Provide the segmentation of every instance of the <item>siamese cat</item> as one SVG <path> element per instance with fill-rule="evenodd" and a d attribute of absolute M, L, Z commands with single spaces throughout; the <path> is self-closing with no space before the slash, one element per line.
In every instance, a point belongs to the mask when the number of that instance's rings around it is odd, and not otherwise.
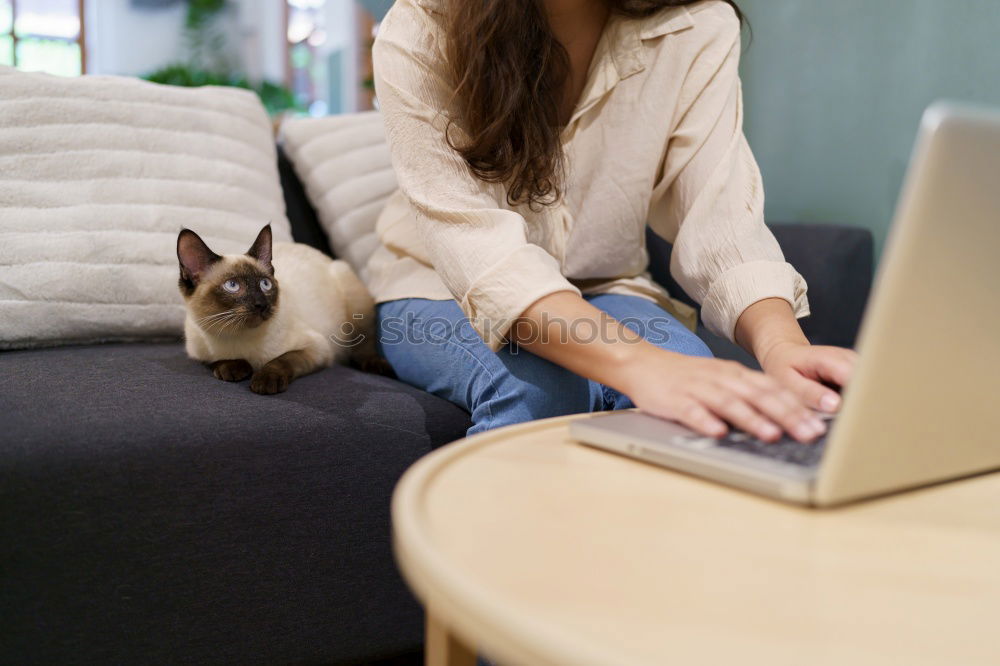
<path fill-rule="evenodd" d="M 186 303 L 185 338 L 187 355 L 208 365 L 219 380 L 237 382 L 250 378 L 250 389 L 259 394 L 283 393 L 294 379 L 352 357 L 363 364 L 374 359 L 374 304 L 365 287 L 345 262 L 333 260 L 312 247 L 295 243 L 273 243 L 269 224 L 262 229 L 246 255 L 220 255 L 214 253 L 194 231 L 183 229 L 176 240 L 180 270 L 179 289 Z"/>

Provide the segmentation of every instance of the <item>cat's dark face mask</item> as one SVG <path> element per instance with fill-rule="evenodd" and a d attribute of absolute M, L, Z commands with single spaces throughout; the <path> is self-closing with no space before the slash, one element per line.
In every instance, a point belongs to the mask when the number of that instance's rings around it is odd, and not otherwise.
<path fill-rule="evenodd" d="M 235 310 L 241 317 L 239 328 L 255 328 L 272 317 L 276 307 L 278 295 L 278 285 L 273 276 L 259 269 L 259 267 L 249 262 L 240 262 L 227 271 L 223 271 L 217 281 L 218 285 L 214 295 L 217 305 L 224 311 Z"/>
<path fill-rule="evenodd" d="M 208 333 L 223 334 L 259 327 L 273 316 L 277 309 L 279 290 L 272 263 L 272 242 L 270 224 L 262 229 L 249 251 L 243 256 L 221 256 L 214 253 L 194 231 L 182 230 L 178 238 L 177 253 L 180 266 L 179 288 L 198 325 Z"/>

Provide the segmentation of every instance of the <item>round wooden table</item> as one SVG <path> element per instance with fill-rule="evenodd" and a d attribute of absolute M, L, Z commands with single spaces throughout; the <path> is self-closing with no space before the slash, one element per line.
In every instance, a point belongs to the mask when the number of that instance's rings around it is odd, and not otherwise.
<path fill-rule="evenodd" d="M 781 664 L 867 664 L 944 665 L 1000 664 L 1000 473 L 826 511 L 797 508 L 581 445 L 568 439 L 567 422 L 577 416 L 541 421 L 484 433 L 441 448 L 419 461 L 404 475 L 392 498 L 396 558 L 408 583 L 428 611 L 427 665 L 473 663 L 474 647 L 504 665 Z"/>

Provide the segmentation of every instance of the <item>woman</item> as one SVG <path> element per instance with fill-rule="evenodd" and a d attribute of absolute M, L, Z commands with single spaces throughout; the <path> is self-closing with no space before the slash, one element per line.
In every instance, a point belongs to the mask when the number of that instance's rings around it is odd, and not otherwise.
<path fill-rule="evenodd" d="M 763 221 L 763 194 L 760 173 L 742 133 L 742 102 L 738 72 L 741 14 L 729 0 L 397 0 L 381 27 L 374 49 L 376 88 L 400 188 L 378 218 L 380 245 L 368 266 L 379 315 L 381 349 L 401 379 L 461 405 L 472 413 L 472 433 L 526 420 L 571 413 L 636 406 L 710 436 L 722 436 L 729 424 L 774 441 L 785 431 L 804 443 L 823 433 L 824 424 L 809 408 L 835 412 L 841 400 L 826 384 L 845 385 L 855 360 L 849 350 L 810 346 L 796 320 L 808 314 L 805 282 L 785 260 Z M 671 274 L 700 305 L 706 327 L 739 343 L 759 359 L 763 374 L 716 358 L 680 321 L 692 326 L 691 312 L 648 278 L 644 233 L 646 224 L 674 244 Z"/>

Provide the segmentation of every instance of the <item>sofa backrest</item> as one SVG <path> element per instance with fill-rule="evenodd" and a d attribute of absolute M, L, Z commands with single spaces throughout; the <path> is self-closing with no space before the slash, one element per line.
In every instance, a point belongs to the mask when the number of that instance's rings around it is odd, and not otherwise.
<path fill-rule="evenodd" d="M 281 126 L 280 142 L 284 155 L 290 163 L 314 209 L 317 222 L 324 231 L 332 252 L 349 263 L 364 280 L 368 260 L 378 244 L 375 234 L 375 223 L 388 198 L 399 187 L 392 166 L 381 117 L 376 111 L 317 118 L 298 118 L 285 121 Z"/>

